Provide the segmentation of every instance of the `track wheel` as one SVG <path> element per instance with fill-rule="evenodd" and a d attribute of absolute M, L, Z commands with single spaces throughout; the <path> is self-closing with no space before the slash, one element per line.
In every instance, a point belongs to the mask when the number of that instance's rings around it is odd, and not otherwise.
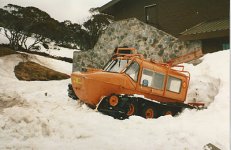
<path fill-rule="evenodd" d="M 149 106 L 150 107 L 144 107 L 143 111 L 142 116 L 147 119 L 152 118 L 156 118 L 156 113 L 157 113 L 153 107 Z"/>
<path fill-rule="evenodd" d="M 133 102 L 129 104 L 129 111 L 128 109 L 127 115 L 130 116 L 135 115 L 135 114 L 137 110 L 135 109 L 137 109 L 135 103 L 133 103 Z"/>
<path fill-rule="evenodd" d="M 169 115 L 173 116 L 173 115 L 172 111 L 168 110 L 169 111 L 164 111 L 163 113 L 164 117 L 165 115 Z"/>
<path fill-rule="evenodd" d="M 114 107 L 118 104 L 119 100 L 118 96 L 114 95 L 112 95 L 109 99 L 109 104 Z"/>

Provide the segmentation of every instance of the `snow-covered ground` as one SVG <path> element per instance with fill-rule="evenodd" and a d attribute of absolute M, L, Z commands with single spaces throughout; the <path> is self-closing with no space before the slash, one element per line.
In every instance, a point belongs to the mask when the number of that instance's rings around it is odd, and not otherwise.
<path fill-rule="evenodd" d="M 8 44 L 9 42 L 9 40 L 5 37 L 4 32 L 2 27 L 0 27 L 0 43 L 3 44 Z"/>
<path fill-rule="evenodd" d="M 48 43 L 49 49 L 44 48 L 42 44 L 36 44 L 41 47 L 40 48 L 39 52 L 43 52 L 53 56 L 58 56 L 70 58 L 73 58 L 73 53 L 74 51 L 78 51 L 80 50 L 66 48 L 58 46 L 57 47 L 54 43 L 50 43 L 49 45 Z M 28 43 L 27 45 L 29 45 L 29 43 L 34 42 L 33 41 L 33 39 L 31 38 L 29 38 L 27 43 Z M 38 50 L 33 50 L 32 48 L 32 51 L 36 51 Z"/>
<path fill-rule="evenodd" d="M 128 150 L 132 149 L 137 150 L 149 149 L 162 150 L 202 150 L 205 144 L 211 143 L 223 150 L 228 150 L 230 141 L 230 97 L 229 93 L 230 89 L 229 71 L 230 55 L 230 51 L 226 50 L 204 56 L 202 63 L 196 66 L 185 64 L 185 68 L 191 73 L 191 82 L 188 94 L 187 101 L 205 101 L 209 108 L 200 111 L 192 110 L 186 110 L 177 117 L 165 116 L 155 119 L 145 119 L 137 116 L 133 116 L 125 120 L 117 120 L 88 108 L 87 106 L 78 101 L 71 100 L 67 95 L 67 86 L 70 80 L 52 81 L 18 81 L 14 75 L 14 66 L 23 60 L 19 55 L 13 55 L 0 57 L 0 149 L 68 149 L 91 150 L 113 150 L 115 149 Z M 29 59 L 36 62 L 58 71 L 70 74 L 72 64 L 35 55 L 30 55 Z"/>
<path fill-rule="evenodd" d="M 73 52 L 76 51 L 80 51 L 75 49 L 70 49 L 62 47 L 57 46 L 56 47 L 54 43 L 51 43 L 47 46 L 49 46 L 49 49 L 43 48 L 45 47 L 41 44 L 39 44 L 35 45 L 40 47 L 40 48 L 39 52 L 43 52 L 53 56 L 58 56 L 70 58 L 73 58 Z M 0 43 L 3 44 L 8 44 L 9 42 L 9 40 L 4 36 L 4 32 L 2 29 L 1 31 L 2 27 L 0 27 Z M 32 38 L 28 38 L 27 41 L 27 46 L 31 45 L 34 41 L 34 39 Z M 34 51 L 36 51 L 35 49 Z M 33 52 L 33 49 L 32 50 Z"/>

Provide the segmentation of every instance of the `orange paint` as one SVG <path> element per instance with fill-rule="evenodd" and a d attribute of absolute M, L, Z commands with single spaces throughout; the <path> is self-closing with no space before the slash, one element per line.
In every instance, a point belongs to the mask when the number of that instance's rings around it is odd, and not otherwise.
<path fill-rule="evenodd" d="M 130 95 L 135 94 L 142 95 L 148 99 L 157 101 L 162 102 L 179 102 L 183 103 L 185 101 L 187 93 L 190 78 L 190 74 L 184 70 L 183 66 L 179 66 L 182 70 L 176 70 L 172 68 L 169 64 L 163 64 L 154 62 L 151 60 L 145 60 L 142 55 L 134 53 L 135 54 L 128 54 L 123 56 L 119 56 L 121 60 L 127 59 L 138 64 L 139 70 L 137 76 L 136 81 L 131 78 L 126 71 L 131 66 L 131 62 L 125 68 L 125 69 L 118 73 L 114 72 L 110 72 L 96 69 L 90 69 L 86 72 L 75 72 L 71 74 L 71 78 L 74 91 L 78 98 L 84 102 L 90 105 L 95 107 L 99 102 L 102 96 L 109 96 L 113 94 L 126 94 Z M 154 84 L 149 82 L 149 84 L 157 85 L 161 87 L 160 89 L 142 85 L 144 81 L 141 81 L 143 74 L 144 69 L 154 73 L 159 78 L 163 79 L 162 86 L 157 79 Z M 111 104 L 115 105 L 116 99 L 113 99 Z M 154 79 L 153 76 L 152 83 Z M 115 54 L 119 55 L 118 53 Z"/>

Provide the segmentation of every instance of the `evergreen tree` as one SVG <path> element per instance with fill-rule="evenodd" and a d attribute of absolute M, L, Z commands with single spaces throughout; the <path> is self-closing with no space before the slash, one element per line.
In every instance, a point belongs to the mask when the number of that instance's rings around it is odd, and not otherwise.
<path fill-rule="evenodd" d="M 83 40 L 88 41 L 85 49 L 92 49 L 98 40 L 99 37 L 106 28 L 113 20 L 112 16 L 106 15 L 108 14 L 103 14 L 98 12 L 98 8 L 92 8 L 91 7 L 90 12 L 92 15 L 90 19 L 83 23 L 83 27 L 84 26 L 86 30 L 85 31 L 87 32 L 83 33 L 86 35 L 83 35 L 85 39 Z"/>
<path fill-rule="evenodd" d="M 91 18 L 85 22 L 81 25 L 72 22 L 68 20 L 60 22 L 52 18 L 45 12 L 35 7 L 23 7 L 11 4 L 7 4 L 2 10 L 0 7 L 0 25 L 4 31 L 5 36 L 7 37 L 10 42 L 9 44 L 13 49 L 18 50 L 19 48 L 23 48 L 29 50 L 35 47 L 39 43 L 45 44 L 49 42 L 54 41 L 59 45 L 70 48 L 78 48 L 82 50 L 88 50 L 93 48 L 102 32 L 112 21 L 112 17 L 104 14 L 99 13 L 97 8 L 89 9 L 92 14 Z M 33 42 L 29 46 L 27 41 L 30 37 L 34 39 Z"/>

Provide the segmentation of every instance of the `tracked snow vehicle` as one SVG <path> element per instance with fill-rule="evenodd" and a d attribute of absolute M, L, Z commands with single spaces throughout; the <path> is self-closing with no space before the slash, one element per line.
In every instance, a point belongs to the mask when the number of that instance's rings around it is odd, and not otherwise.
<path fill-rule="evenodd" d="M 73 72 L 71 76 L 72 86 L 74 93 L 79 99 L 93 108 L 96 108 L 98 111 L 116 118 L 123 119 L 133 115 L 137 115 L 146 118 L 156 118 L 163 115 L 175 115 L 180 112 L 185 108 L 194 108 L 203 104 L 194 103 L 188 104 L 184 103 L 186 98 L 190 79 L 190 73 L 184 70 L 184 66 L 178 64 L 200 57 L 202 54 L 201 50 L 194 52 L 171 61 L 167 63 L 158 63 L 150 59 L 144 59 L 143 55 L 137 54 L 135 48 L 117 48 L 113 56 L 103 69 L 85 69 L 85 72 Z"/>

